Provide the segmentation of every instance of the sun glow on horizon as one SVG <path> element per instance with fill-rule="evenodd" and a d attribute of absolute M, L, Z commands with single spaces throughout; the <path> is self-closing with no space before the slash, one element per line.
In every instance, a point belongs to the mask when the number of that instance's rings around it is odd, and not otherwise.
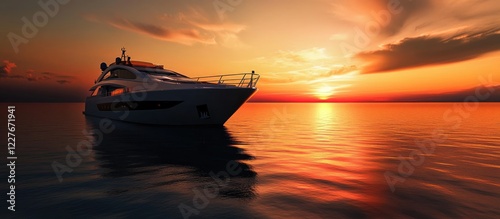
<path fill-rule="evenodd" d="M 335 92 L 334 88 L 330 86 L 326 85 L 320 86 L 322 87 L 317 88 L 313 94 L 315 96 L 319 99 L 322 100 L 326 100 L 330 98 Z"/>

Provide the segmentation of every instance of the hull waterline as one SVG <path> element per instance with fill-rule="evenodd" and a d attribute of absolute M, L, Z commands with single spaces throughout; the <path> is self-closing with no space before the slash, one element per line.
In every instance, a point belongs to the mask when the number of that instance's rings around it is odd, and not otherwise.
<path fill-rule="evenodd" d="M 146 124 L 163 125 L 222 125 L 256 92 L 255 88 L 236 88 L 189 89 L 170 90 L 129 93 L 116 96 L 102 97 L 88 97 L 86 101 L 84 114 L 88 116 L 107 118 L 127 122 Z"/>

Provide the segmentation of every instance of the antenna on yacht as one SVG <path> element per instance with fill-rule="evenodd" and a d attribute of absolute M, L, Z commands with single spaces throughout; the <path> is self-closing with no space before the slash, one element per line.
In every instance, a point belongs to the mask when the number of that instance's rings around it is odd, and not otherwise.
<path fill-rule="evenodd" d="M 122 47 L 121 49 L 122 53 L 121 57 L 120 60 L 121 58 L 121 63 L 124 63 L 125 65 L 132 66 L 131 59 L 131 57 L 130 56 L 126 56 L 126 51 L 125 47 Z"/>
<path fill-rule="evenodd" d="M 126 54 L 125 56 L 126 51 L 125 47 L 122 47 L 121 50 L 122 51 L 121 60 L 122 62 L 126 62 Z"/>

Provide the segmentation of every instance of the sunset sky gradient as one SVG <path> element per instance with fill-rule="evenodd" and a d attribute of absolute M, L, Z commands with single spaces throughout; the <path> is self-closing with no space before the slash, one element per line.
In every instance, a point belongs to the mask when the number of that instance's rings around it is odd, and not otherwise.
<path fill-rule="evenodd" d="M 208 75 L 256 71 L 260 74 L 259 91 L 251 100 L 259 101 L 460 101 L 480 88 L 485 92 L 492 91 L 491 100 L 500 101 L 500 4 L 495 0 L 328 0 L 303 1 L 299 0 L 226 0 L 204 1 L 199 0 L 167 1 L 154 0 L 148 1 L 96 1 L 60 0 L 56 7 L 52 4 L 48 14 L 39 3 L 53 3 L 57 0 L 23 1 L 8 0 L 3 2 L 0 17 L 2 24 L 0 31 L 0 101 L 83 101 L 94 81 L 100 73 L 99 64 L 104 61 L 110 64 L 120 53 L 120 48 L 125 47 L 133 60 L 149 61 L 192 77 Z M 26 31 L 26 21 L 34 24 L 36 31 Z"/>

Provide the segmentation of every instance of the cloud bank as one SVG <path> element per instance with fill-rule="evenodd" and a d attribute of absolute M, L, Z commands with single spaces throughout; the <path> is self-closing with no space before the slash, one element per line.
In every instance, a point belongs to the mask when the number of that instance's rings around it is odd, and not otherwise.
<path fill-rule="evenodd" d="M 86 20 L 94 22 L 107 24 L 115 28 L 148 36 L 160 40 L 177 43 L 185 45 L 203 44 L 208 45 L 220 45 L 228 47 L 241 47 L 245 46 L 239 39 L 238 34 L 245 29 L 245 25 L 236 24 L 216 19 L 216 16 L 211 16 L 199 8 L 191 7 L 184 11 L 174 14 L 167 14 L 152 16 L 153 20 L 138 20 L 117 16 L 109 16 L 103 17 L 89 14 L 84 16 Z"/>
<path fill-rule="evenodd" d="M 11 72 L 13 68 L 17 67 L 18 66 L 14 63 L 7 60 L 3 60 L 2 65 L 0 65 L 0 77 L 7 77 Z"/>
<path fill-rule="evenodd" d="M 25 80 L 31 82 L 44 81 L 51 80 L 56 82 L 60 84 L 67 84 L 71 82 L 76 79 L 74 76 L 65 75 L 51 72 L 44 72 L 38 73 L 33 70 L 29 70 L 22 74 L 15 74 L 11 71 L 18 66 L 14 63 L 7 60 L 3 60 L 3 64 L 0 67 L 0 79 L 18 79 Z"/>
<path fill-rule="evenodd" d="M 448 37 L 444 36 L 425 36 L 406 38 L 397 43 L 384 45 L 382 49 L 373 51 L 360 52 L 354 56 L 365 64 L 362 69 L 362 73 L 377 73 L 405 69 L 415 67 L 450 63 L 470 60 L 491 52 L 500 51 L 500 29 L 491 29 L 477 32 L 465 32 Z"/>

